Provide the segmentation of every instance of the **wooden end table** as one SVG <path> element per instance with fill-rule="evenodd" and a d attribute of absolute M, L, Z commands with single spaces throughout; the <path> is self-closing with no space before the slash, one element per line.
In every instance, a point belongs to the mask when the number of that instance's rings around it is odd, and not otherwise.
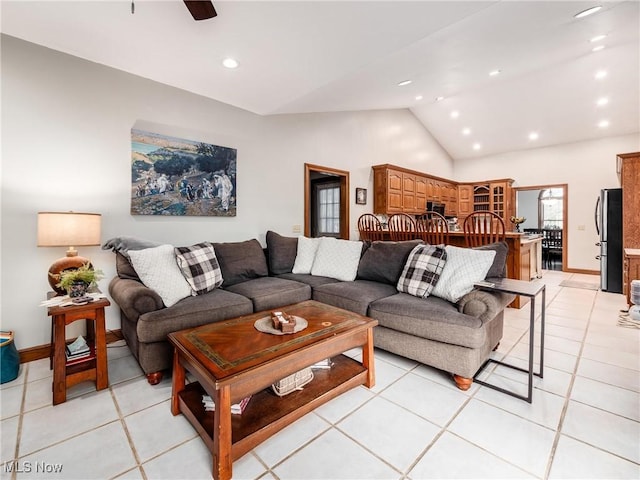
<path fill-rule="evenodd" d="M 105 308 L 111 304 L 108 299 L 102 298 L 83 305 L 63 306 L 48 307 L 48 315 L 52 317 L 53 357 L 52 365 L 53 369 L 53 406 L 66 401 L 66 392 L 67 388 L 83 381 L 91 380 L 95 381 L 97 390 L 105 389 L 108 385 L 107 353 L 106 346 Z M 89 356 L 68 361 L 66 357 L 66 326 L 78 320 L 86 320 L 86 339 L 91 351 Z"/>
<path fill-rule="evenodd" d="M 279 309 L 307 320 L 309 326 L 300 332 L 288 335 L 274 335 L 256 330 L 254 322 L 270 314 L 262 312 L 169 334 L 169 340 L 174 346 L 171 412 L 175 415 L 183 413 L 201 436 L 213 456 L 213 477 L 217 480 L 226 480 L 232 478 L 232 462 L 248 452 L 257 445 L 312 410 L 354 387 L 364 385 L 370 388 L 374 385 L 373 330 L 378 321 L 351 312 L 310 300 Z M 334 363 L 330 369 L 314 370 L 314 379 L 302 389 L 279 398 L 268 388 L 274 383 L 319 361 L 330 357 Z M 242 415 L 231 415 L 231 405 L 250 395 L 251 399 Z M 362 347 L 362 363 L 341 354 L 350 349 Z M 209 394 L 215 403 L 215 412 L 205 411 L 202 401 L 202 394 Z M 185 386 L 185 370 L 189 371 L 198 381 Z"/>

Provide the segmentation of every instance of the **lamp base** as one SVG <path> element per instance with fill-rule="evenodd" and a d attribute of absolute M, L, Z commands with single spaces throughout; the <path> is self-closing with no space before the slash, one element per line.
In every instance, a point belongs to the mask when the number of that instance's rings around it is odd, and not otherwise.
<path fill-rule="evenodd" d="M 63 257 L 55 261 L 50 267 L 48 271 L 48 281 L 52 289 L 59 295 L 65 295 L 68 293 L 63 289 L 55 285 L 59 282 L 56 276 L 65 270 L 76 269 L 85 264 L 90 263 L 89 259 L 77 255 L 75 256 L 69 256 Z"/>

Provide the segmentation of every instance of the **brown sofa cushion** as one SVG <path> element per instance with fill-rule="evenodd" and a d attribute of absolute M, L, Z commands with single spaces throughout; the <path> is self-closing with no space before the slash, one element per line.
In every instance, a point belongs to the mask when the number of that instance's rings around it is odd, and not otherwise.
<path fill-rule="evenodd" d="M 493 262 L 486 277 L 506 277 L 506 261 L 508 253 L 508 245 L 504 242 L 498 242 L 473 248 L 481 250 L 492 250 L 496 252 Z"/>
<path fill-rule="evenodd" d="M 116 252 L 116 272 L 119 278 L 124 279 L 128 279 L 135 280 L 142 282 L 137 273 L 131 264 L 130 260 L 120 252 Z"/>
<path fill-rule="evenodd" d="M 278 275 L 292 272 L 293 267 L 297 253 L 297 247 L 298 241 L 297 237 L 285 237 L 273 231 L 267 231 L 266 236 L 266 242 L 268 251 L 269 265 L 269 270 L 272 275 Z"/>
<path fill-rule="evenodd" d="M 415 246 L 423 242 L 420 240 L 412 240 L 410 241 L 393 242 L 387 241 L 374 241 L 370 245 L 364 252 L 360 260 L 356 279 L 375 281 L 392 285 L 396 285 L 405 265 L 409 254 Z"/>
<path fill-rule="evenodd" d="M 265 255 L 261 245 L 256 239 L 240 242 L 216 243 L 213 244 L 216 255 L 222 272 L 223 282 L 222 287 L 225 288 L 247 280 L 264 276 L 268 276 L 268 269 Z"/>

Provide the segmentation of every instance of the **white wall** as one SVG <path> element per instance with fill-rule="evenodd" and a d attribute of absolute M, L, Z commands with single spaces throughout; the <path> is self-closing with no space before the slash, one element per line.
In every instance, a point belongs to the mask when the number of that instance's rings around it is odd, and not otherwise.
<path fill-rule="evenodd" d="M 616 155 L 620 153 L 634 152 L 640 150 L 640 134 L 636 134 L 509 153 L 481 158 L 454 161 L 454 174 L 457 181 L 473 181 L 496 178 L 511 178 L 515 180 L 514 186 L 521 187 L 554 184 L 568 184 L 568 212 L 567 216 L 568 248 L 568 268 L 573 269 L 599 270 L 599 262 L 595 258 L 599 251 L 595 244 L 598 240 L 594 222 L 594 211 L 596 199 L 601 188 L 616 188 L 620 186 L 616 172 Z"/>
<path fill-rule="evenodd" d="M 303 192 L 304 162 L 350 171 L 351 232 L 356 232 L 356 218 L 365 211 L 372 211 L 373 187 L 372 164 L 391 163 L 449 178 L 453 176 L 452 160 L 408 110 L 261 117 L 196 95 L 2 35 L 2 107 L 1 222 L 0 265 L 1 271 L 0 328 L 15 330 L 18 349 L 49 343 L 50 323 L 44 308 L 37 306 L 49 288 L 46 277 L 47 267 L 64 254 L 65 248 L 36 248 L 36 215 L 38 211 L 81 211 L 102 213 L 103 241 L 118 235 L 131 235 L 181 245 L 207 240 L 233 241 L 257 238 L 263 243 L 268 228 L 290 236 L 293 224 L 303 225 Z M 133 126 L 159 133 L 231 147 L 238 149 L 238 205 L 236 218 L 130 216 L 130 131 Z M 104 292 L 115 272 L 113 254 L 98 247 L 80 247 L 80 254 L 90 258 L 107 276 L 99 285 Z M 120 329 L 118 309 L 115 305 L 107 309 L 107 329 Z M 369 188 L 368 205 L 355 205 L 355 187 Z"/>

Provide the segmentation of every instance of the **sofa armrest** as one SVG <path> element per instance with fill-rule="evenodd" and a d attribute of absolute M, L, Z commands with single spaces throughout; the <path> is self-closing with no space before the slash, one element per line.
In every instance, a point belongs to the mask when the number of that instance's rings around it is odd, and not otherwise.
<path fill-rule="evenodd" d="M 458 302 L 458 310 L 462 313 L 478 318 L 484 322 L 492 319 L 497 315 L 508 305 L 515 299 L 515 295 L 501 292 L 493 292 L 475 289 L 462 297 Z"/>
<path fill-rule="evenodd" d="M 137 321 L 141 314 L 156 311 L 165 307 L 161 298 L 157 293 L 140 282 L 135 280 L 116 277 L 111 280 L 109 287 L 109 292 L 111 296 L 125 314 L 127 318 L 133 321 Z"/>

